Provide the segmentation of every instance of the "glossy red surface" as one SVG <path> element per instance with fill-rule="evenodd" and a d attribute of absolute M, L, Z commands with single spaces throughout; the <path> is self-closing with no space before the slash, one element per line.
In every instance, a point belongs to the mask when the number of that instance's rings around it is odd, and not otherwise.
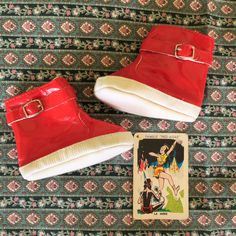
<path fill-rule="evenodd" d="M 10 99 L 5 102 L 7 113 L 6 112 L 7 122 L 12 125 L 16 141 L 18 156 L 19 166 L 25 165 L 37 159 L 62 148 L 81 141 L 101 135 L 117 132 L 127 131 L 120 126 L 94 119 L 87 115 L 78 105 L 76 101 L 76 95 L 74 90 L 64 78 L 57 78 L 47 84 Z"/>
<path fill-rule="evenodd" d="M 197 106 L 201 106 L 203 98 L 209 64 L 212 64 L 212 53 L 214 46 L 214 40 L 210 37 L 194 31 L 174 26 L 158 26 L 152 28 L 146 39 L 143 42 L 141 46 L 140 53 L 133 63 L 112 74 L 114 75 L 132 79 L 152 87 L 169 95 L 195 105 Z M 174 56 L 182 57 L 184 58 L 177 58 Z"/>

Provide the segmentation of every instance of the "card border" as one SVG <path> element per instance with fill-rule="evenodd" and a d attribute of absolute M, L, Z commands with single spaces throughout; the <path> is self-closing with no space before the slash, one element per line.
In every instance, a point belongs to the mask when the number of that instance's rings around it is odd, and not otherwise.
<path fill-rule="evenodd" d="M 189 179 L 188 175 L 189 157 L 188 139 L 188 135 L 185 133 L 150 133 L 138 132 L 140 133 L 135 133 L 134 138 L 133 160 L 133 218 L 135 220 L 163 220 L 167 219 L 176 220 L 183 220 L 188 219 L 189 215 Z M 135 164 L 137 160 L 137 153 L 138 141 L 145 138 L 146 139 L 166 139 L 170 138 L 172 139 L 176 138 L 173 136 L 181 137 L 181 139 L 185 142 L 184 147 L 184 153 L 185 161 L 185 165 L 187 169 L 185 175 L 187 184 L 185 190 L 186 188 L 186 194 L 187 202 L 186 200 L 184 206 L 185 212 L 183 213 L 171 213 L 167 215 L 169 216 L 151 215 L 151 217 L 147 214 L 143 215 L 137 214 L 137 208 L 135 207 L 134 206 L 137 206 L 137 197 L 134 190 L 137 188 L 137 182 L 135 177 L 135 173 L 137 173 L 138 169 L 137 165 Z"/>

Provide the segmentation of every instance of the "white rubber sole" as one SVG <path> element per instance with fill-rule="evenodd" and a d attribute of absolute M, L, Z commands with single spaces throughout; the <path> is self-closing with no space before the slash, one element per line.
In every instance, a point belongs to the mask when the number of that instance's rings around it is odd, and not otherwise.
<path fill-rule="evenodd" d="M 196 106 L 166 94 L 149 86 L 133 80 L 122 77 L 116 76 L 106 76 L 98 78 L 95 85 L 94 92 L 95 96 L 100 100 L 114 108 L 125 112 L 148 117 L 166 119 L 180 121 L 192 122 L 195 121 L 199 114 L 201 109 L 201 107 Z"/>
<path fill-rule="evenodd" d="M 46 178 L 81 169 L 105 161 L 122 153 L 129 150 L 133 147 L 133 137 L 131 132 L 115 132 L 117 133 L 108 134 L 89 139 L 69 146 L 54 152 L 32 162 L 26 165 L 19 168 L 20 172 L 24 179 L 32 181 Z"/>

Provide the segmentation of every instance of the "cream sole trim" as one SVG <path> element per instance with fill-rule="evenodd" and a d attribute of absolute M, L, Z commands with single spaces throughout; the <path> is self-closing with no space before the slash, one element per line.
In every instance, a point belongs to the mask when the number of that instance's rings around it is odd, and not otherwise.
<path fill-rule="evenodd" d="M 201 109 L 202 108 L 194 105 L 166 94 L 149 86 L 133 80 L 118 76 L 105 76 L 97 79 L 94 90 L 95 96 L 102 101 L 115 108 L 115 109 L 134 114 L 149 117 L 158 118 L 181 121 L 191 122 L 195 121 L 199 114 Z"/>
<path fill-rule="evenodd" d="M 131 132 L 118 132 L 100 136 L 83 141 L 69 146 L 47 155 L 28 164 L 19 168 L 20 172 L 25 180 L 37 180 L 81 169 L 107 160 L 123 152 L 127 151 L 133 147 L 133 137 Z"/>

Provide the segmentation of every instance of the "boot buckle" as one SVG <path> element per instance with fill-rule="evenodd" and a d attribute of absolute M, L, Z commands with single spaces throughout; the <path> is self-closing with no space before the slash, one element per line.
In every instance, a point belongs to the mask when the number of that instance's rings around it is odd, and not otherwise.
<path fill-rule="evenodd" d="M 34 99 L 30 101 L 25 104 L 24 104 L 22 108 L 25 116 L 25 118 L 31 118 L 36 116 L 42 112 L 43 110 L 44 112 L 44 108 L 42 102 L 38 99 Z M 29 105 L 34 105 L 33 108 L 34 111 L 36 107 L 36 112 L 34 112 L 31 114 L 30 115 L 28 111 L 27 113 L 27 107 L 28 109 Z M 37 104 L 34 104 L 35 103 Z"/>
<path fill-rule="evenodd" d="M 183 44 L 176 44 L 175 49 L 175 57 L 179 59 L 185 60 L 189 60 L 194 61 L 195 53 L 195 47 L 193 45 Z M 187 52 L 187 54 L 189 54 L 189 50 L 191 50 L 191 55 L 183 56 L 185 55 L 179 55 L 179 52 L 183 50 Z M 188 47 L 188 50 L 186 50 L 186 47 Z M 182 54 L 184 54 L 183 52 Z"/>

